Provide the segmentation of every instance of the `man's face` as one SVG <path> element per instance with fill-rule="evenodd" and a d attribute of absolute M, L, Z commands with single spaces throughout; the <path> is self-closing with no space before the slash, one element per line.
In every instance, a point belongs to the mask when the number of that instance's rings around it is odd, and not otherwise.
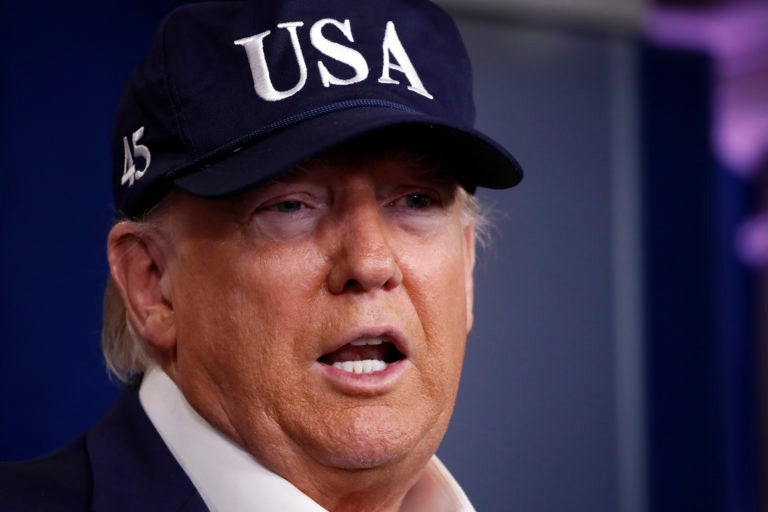
<path fill-rule="evenodd" d="M 173 248 L 163 283 L 172 307 L 176 332 L 176 353 L 166 369 L 199 413 L 281 475 L 316 464 L 345 470 L 385 466 L 410 460 L 422 465 L 435 451 L 447 427 L 458 386 L 467 334 L 472 322 L 473 227 L 454 181 L 416 160 L 389 155 L 358 163 L 336 159 L 311 163 L 279 181 L 231 199 L 211 201 L 178 194 L 165 222 Z"/>

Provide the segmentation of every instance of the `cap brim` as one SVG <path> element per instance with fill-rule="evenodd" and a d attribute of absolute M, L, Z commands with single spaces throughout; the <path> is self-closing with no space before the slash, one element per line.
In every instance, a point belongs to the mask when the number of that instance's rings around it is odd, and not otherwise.
<path fill-rule="evenodd" d="M 500 189 L 512 187 L 519 183 L 523 175 L 522 168 L 515 158 L 499 144 L 478 131 L 450 124 L 441 119 L 406 111 L 377 107 L 358 107 L 321 115 L 271 133 L 230 155 L 175 179 L 175 185 L 193 195 L 210 198 L 221 197 L 241 192 L 273 179 L 306 161 L 344 143 L 379 130 L 399 126 L 407 126 L 417 131 L 424 130 L 424 136 L 432 140 L 445 141 L 445 153 L 461 164 L 453 166 L 456 179 L 466 187 L 482 187 Z"/>

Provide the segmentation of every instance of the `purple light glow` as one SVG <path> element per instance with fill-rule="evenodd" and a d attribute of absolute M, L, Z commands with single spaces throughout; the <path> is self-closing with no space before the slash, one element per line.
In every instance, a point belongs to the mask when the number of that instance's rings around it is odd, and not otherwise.
<path fill-rule="evenodd" d="M 736 249 L 741 259 L 745 264 L 755 268 L 768 266 L 768 213 L 762 213 L 751 218 L 744 222 L 737 232 L 735 241 Z"/>
<path fill-rule="evenodd" d="M 694 48 L 703 50 L 720 59 L 729 59 L 744 55 L 757 48 L 768 49 L 768 4 L 761 2 L 741 2 L 743 3 L 725 4 L 707 8 L 692 9 L 678 8 L 655 8 L 646 19 L 645 33 L 653 41 L 670 46 Z"/>
<path fill-rule="evenodd" d="M 759 171 L 759 164 L 768 151 L 768 72 L 759 77 L 755 77 L 755 81 L 748 83 L 721 83 L 715 92 L 716 112 L 716 122 L 713 128 L 716 147 L 719 155 L 724 162 L 733 172 L 744 177 L 750 177 Z"/>
<path fill-rule="evenodd" d="M 722 162 L 734 173 L 743 177 L 750 177 L 758 171 L 758 164 L 768 152 L 768 2 L 745 2 L 695 10 L 681 9 L 658 9 L 647 18 L 645 32 L 653 42 L 665 46 L 696 49 L 706 52 L 714 58 L 716 76 L 713 99 L 714 123 L 712 130 L 713 145 Z"/>

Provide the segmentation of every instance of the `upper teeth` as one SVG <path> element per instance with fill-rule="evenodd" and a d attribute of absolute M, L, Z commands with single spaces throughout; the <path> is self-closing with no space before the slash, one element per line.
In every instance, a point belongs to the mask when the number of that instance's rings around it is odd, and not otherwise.
<path fill-rule="evenodd" d="M 383 339 L 379 338 L 363 338 L 351 342 L 350 344 L 354 346 L 376 345 L 380 345 L 383 343 Z"/>
<path fill-rule="evenodd" d="M 364 360 L 360 361 L 351 361 L 337 362 L 333 363 L 333 367 L 347 372 L 356 373 L 371 373 L 385 370 L 388 366 L 386 362 L 379 360 Z"/>

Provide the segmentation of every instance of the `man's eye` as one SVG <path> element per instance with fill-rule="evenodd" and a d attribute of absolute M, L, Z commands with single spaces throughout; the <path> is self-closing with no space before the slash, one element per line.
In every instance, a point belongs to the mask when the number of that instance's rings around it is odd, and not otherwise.
<path fill-rule="evenodd" d="M 299 211 L 302 209 L 303 205 L 301 201 L 289 200 L 287 201 L 283 201 L 275 204 L 273 207 L 275 211 L 283 213 L 290 213 Z"/>
<path fill-rule="evenodd" d="M 427 208 L 431 206 L 435 203 L 434 199 L 428 195 L 424 194 L 414 193 L 416 194 L 409 194 L 403 198 L 404 203 L 408 208 L 421 209 Z"/>

